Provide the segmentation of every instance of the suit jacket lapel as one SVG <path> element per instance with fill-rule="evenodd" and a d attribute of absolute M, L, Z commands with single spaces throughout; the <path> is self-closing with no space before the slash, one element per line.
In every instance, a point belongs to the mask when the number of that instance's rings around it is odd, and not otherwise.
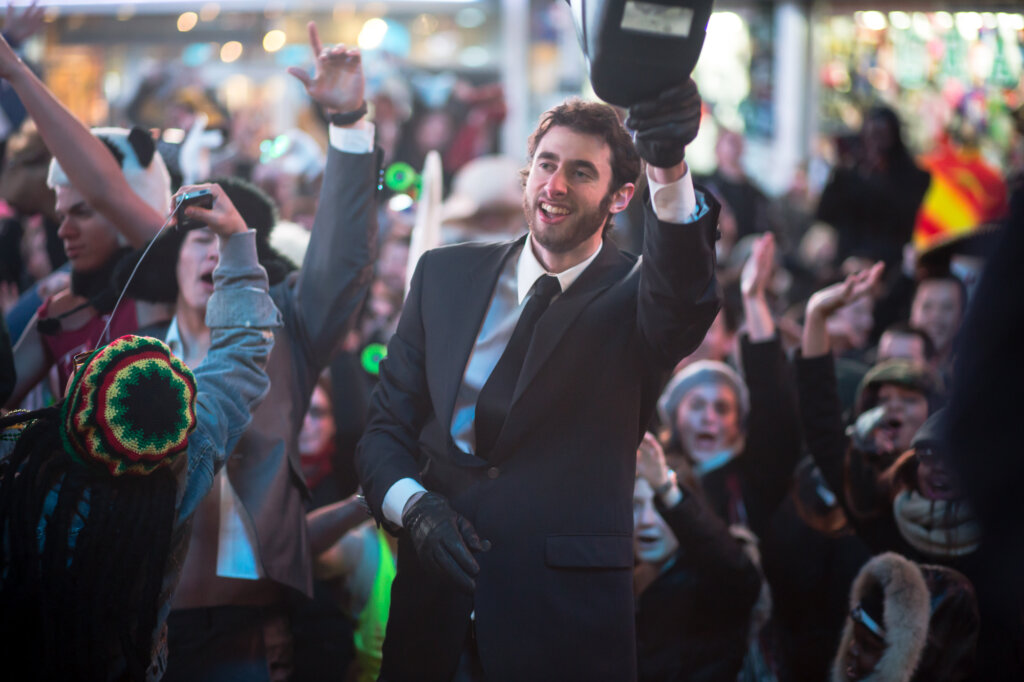
<path fill-rule="evenodd" d="M 515 241 L 501 245 L 489 251 L 482 257 L 477 258 L 468 273 L 460 272 L 450 273 L 457 281 L 449 281 L 444 291 L 451 293 L 445 304 L 446 308 L 444 318 L 448 320 L 446 342 L 437 354 L 440 370 L 437 375 L 443 382 L 441 399 L 438 403 L 444 413 L 437 415 L 445 429 L 449 429 L 458 392 L 462 382 L 468 360 L 491 299 L 498 278 L 508 258 L 516 253 L 525 240 L 525 236 Z"/>
<path fill-rule="evenodd" d="M 610 241 L 606 240 L 599 256 L 580 276 L 563 296 L 554 301 L 538 322 L 530 348 L 526 356 L 512 400 L 510 410 L 529 386 L 568 328 L 591 300 L 625 275 L 631 264 Z"/>

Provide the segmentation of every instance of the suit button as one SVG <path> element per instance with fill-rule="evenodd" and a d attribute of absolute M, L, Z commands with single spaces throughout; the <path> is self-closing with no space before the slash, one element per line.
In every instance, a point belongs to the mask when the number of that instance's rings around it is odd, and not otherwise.
<path fill-rule="evenodd" d="M 489 479 L 496 479 L 499 477 L 500 471 L 498 467 L 490 467 L 487 471 L 487 475 Z"/>

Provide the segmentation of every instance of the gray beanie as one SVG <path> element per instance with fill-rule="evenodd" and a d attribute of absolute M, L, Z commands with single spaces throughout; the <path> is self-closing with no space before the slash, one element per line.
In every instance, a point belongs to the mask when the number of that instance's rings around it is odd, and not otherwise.
<path fill-rule="evenodd" d="M 730 387 L 736 396 L 740 423 L 744 428 L 750 409 L 749 391 L 743 378 L 727 364 L 712 360 L 702 360 L 690 364 L 671 378 L 657 403 L 658 414 L 662 424 L 675 430 L 675 415 L 682 400 L 690 390 L 701 384 L 708 383 L 720 383 Z"/>

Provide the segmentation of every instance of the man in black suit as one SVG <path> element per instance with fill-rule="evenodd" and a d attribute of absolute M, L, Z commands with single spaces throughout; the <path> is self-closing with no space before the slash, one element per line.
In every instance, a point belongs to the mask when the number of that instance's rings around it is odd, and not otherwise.
<path fill-rule="evenodd" d="M 712 196 L 694 191 L 682 153 L 699 126 L 700 98 L 691 80 L 629 110 L 636 145 L 608 106 L 572 100 L 545 113 L 530 139 L 522 202 L 530 234 L 512 243 L 447 247 L 428 252 L 419 261 L 396 334 L 391 341 L 371 403 L 368 427 L 357 452 L 357 468 L 374 517 L 399 532 L 398 573 L 393 585 L 381 681 L 627 681 L 637 676 L 633 627 L 631 500 L 637 449 L 663 383 L 676 363 L 698 346 L 720 307 L 713 260 L 718 207 Z M 605 236 L 613 215 L 627 208 L 643 157 L 653 199 L 645 197 L 645 239 L 642 259 L 621 252 Z"/>

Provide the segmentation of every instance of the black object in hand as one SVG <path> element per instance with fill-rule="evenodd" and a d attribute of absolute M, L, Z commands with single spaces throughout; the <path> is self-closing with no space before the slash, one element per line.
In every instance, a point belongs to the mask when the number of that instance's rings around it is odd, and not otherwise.
<path fill-rule="evenodd" d="M 470 522 L 451 508 L 445 497 L 433 492 L 426 492 L 405 511 L 402 519 L 403 525 L 411 537 L 419 561 L 426 570 L 438 577 L 448 581 L 467 593 L 472 593 L 475 588 L 474 578 L 479 571 L 479 566 L 470 551 L 485 551 L 485 547 Z"/>
<path fill-rule="evenodd" d="M 634 131 L 634 142 L 641 157 L 650 165 L 663 168 L 673 167 L 683 160 L 686 146 L 694 140 L 699 129 L 701 113 L 701 99 L 693 80 L 688 78 L 687 82 L 664 91 L 655 99 L 638 103 L 628 108 L 628 117 L 625 123 L 626 127 Z"/>
<path fill-rule="evenodd" d="M 183 231 L 204 227 L 206 226 L 203 221 L 194 219 L 189 217 L 185 214 L 185 209 L 189 206 L 198 206 L 202 208 L 208 209 L 212 208 L 214 201 L 214 195 L 209 189 L 200 189 L 181 195 L 175 210 L 176 221 L 178 228 Z"/>

